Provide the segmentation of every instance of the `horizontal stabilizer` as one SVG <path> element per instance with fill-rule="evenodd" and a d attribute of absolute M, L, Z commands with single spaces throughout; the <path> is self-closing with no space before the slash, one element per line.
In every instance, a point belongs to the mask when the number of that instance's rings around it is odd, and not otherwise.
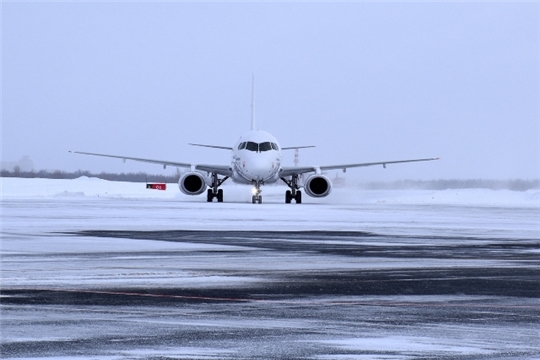
<path fill-rule="evenodd" d="M 312 148 L 316 146 L 295 146 L 293 147 L 282 147 L 281 150 L 291 150 L 303 148 Z"/>
<path fill-rule="evenodd" d="M 210 148 L 214 148 L 228 150 L 232 150 L 232 147 L 228 147 L 212 145 L 197 144 L 189 143 L 189 145 L 194 146 L 206 147 Z"/>

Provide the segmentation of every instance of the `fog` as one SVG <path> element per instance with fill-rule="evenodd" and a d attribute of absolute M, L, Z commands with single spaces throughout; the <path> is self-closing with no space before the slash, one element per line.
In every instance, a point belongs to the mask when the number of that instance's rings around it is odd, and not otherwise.
<path fill-rule="evenodd" d="M 7 1 L 2 3 L 2 161 L 15 161 L 25 154 L 32 158 L 36 170 L 48 169 L 171 174 L 176 170 L 153 165 L 69 154 L 68 149 L 186 162 L 220 164 L 229 162 L 229 152 L 188 146 L 189 142 L 230 146 L 250 127 L 251 75 L 256 74 L 256 117 L 259 128 L 271 132 L 283 146 L 317 145 L 300 151 L 300 164 L 321 165 L 441 156 L 441 161 L 348 170 L 346 176 L 371 181 L 392 181 L 402 179 L 532 179 L 540 177 L 539 84 L 539 3 L 406 3 L 180 3 L 93 2 L 17 3 Z M 286 154 L 285 163 L 292 166 L 293 152 Z"/>

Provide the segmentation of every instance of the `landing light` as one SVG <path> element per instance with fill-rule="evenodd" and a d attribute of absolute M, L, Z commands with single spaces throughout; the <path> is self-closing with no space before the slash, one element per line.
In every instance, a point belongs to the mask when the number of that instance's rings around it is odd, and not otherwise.
<path fill-rule="evenodd" d="M 252 188 L 252 192 L 254 196 L 255 195 L 257 194 L 257 190 L 254 186 L 254 188 Z"/>

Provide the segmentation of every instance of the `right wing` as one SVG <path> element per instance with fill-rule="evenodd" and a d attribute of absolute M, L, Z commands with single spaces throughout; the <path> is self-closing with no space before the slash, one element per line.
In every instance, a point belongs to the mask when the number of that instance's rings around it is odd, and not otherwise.
<path fill-rule="evenodd" d="M 217 165 L 193 164 L 162 160 L 139 158 L 125 156 L 104 154 L 84 152 L 74 151 L 69 151 L 70 153 L 103 157 L 116 158 L 124 160 L 131 160 L 136 161 L 157 164 L 165 166 L 172 166 L 186 168 L 192 168 L 203 171 L 212 172 L 220 175 L 227 176 L 232 176 L 232 171 L 229 166 L 221 165 Z"/>

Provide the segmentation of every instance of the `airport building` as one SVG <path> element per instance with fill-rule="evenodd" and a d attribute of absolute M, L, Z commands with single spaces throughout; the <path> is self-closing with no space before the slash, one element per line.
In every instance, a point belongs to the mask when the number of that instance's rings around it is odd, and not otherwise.
<path fill-rule="evenodd" d="M 34 171 L 33 170 L 33 161 L 29 158 L 31 157 L 24 155 L 20 160 L 16 161 L 2 161 L 1 164 L 1 169 L 4 170 L 13 171 L 18 167 L 19 171 L 26 172 Z"/>

